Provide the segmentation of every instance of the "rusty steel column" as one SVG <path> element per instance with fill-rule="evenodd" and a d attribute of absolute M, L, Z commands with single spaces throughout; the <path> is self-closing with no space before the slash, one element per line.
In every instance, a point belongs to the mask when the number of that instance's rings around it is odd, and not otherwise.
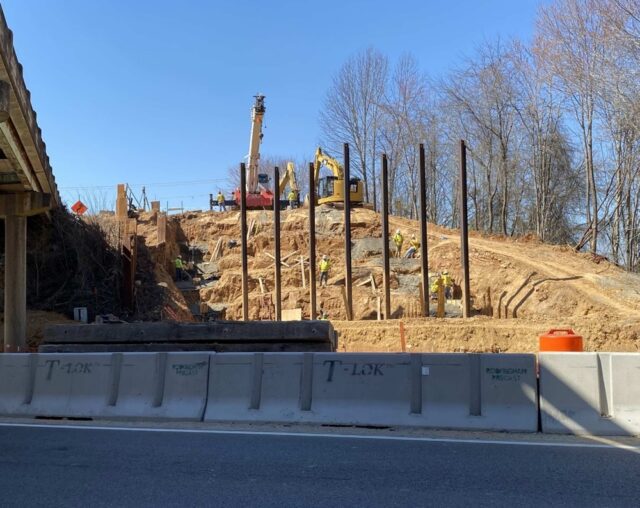
<path fill-rule="evenodd" d="M 389 244 L 389 209 L 388 204 L 389 200 L 388 191 L 388 164 L 386 154 L 382 154 L 382 206 L 381 210 L 382 216 L 382 230 L 383 264 L 384 309 L 384 319 L 390 319 L 391 312 L 390 291 Z"/>
<path fill-rule="evenodd" d="M 280 227 L 280 193 L 274 193 L 273 201 L 274 223 L 274 243 L 275 279 L 275 321 L 281 321 L 282 307 L 281 303 L 282 299 L 281 292 L 281 262 Z M 274 180 L 276 186 L 280 180 L 279 168 L 275 166 L 274 171 Z"/>
<path fill-rule="evenodd" d="M 310 319 L 315 320 L 317 316 L 316 293 L 316 245 L 315 210 L 315 198 L 316 194 L 314 173 L 315 169 L 314 164 L 310 162 L 309 167 L 309 271 L 310 275 L 309 279 L 310 299 Z"/>
<path fill-rule="evenodd" d="M 241 224 L 241 247 L 242 269 L 242 314 L 244 322 L 249 320 L 248 280 L 247 244 L 247 217 L 246 184 L 246 168 L 244 163 L 240 163 L 240 188 L 241 204 L 240 208 Z"/>
<path fill-rule="evenodd" d="M 460 201 L 461 231 L 461 255 L 462 275 L 463 279 L 462 288 L 463 317 L 466 318 L 470 317 L 470 287 L 469 264 L 468 229 L 467 204 L 467 173 L 466 150 L 466 145 L 464 140 L 460 140 Z"/>
<path fill-rule="evenodd" d="M 351 241 L 351 224 L 350 179 L 350 164 L 349 143 L 344 143 L 344 184 L 343 188 L 344 206 L 344 221 L 345 243 L 345 286 L 347 310 L 347 318 L 352 320 L 353 316 L 352 285 L 352 264 Z"/>
<path fill-rule="evenodd" d="M 425 156 L 424 144 L 419 144 L 419 167 L 420 189 L 420 231 L 421 253 L 421 263 L 422 295 L 420 295 L 422 302 L 421 306 L 424 317 L 428 317 L 430 312 L 429 305 L 428 258 L 427 220 L 426 213 L 427 209 L 426 202 L 426 179 Z"/>

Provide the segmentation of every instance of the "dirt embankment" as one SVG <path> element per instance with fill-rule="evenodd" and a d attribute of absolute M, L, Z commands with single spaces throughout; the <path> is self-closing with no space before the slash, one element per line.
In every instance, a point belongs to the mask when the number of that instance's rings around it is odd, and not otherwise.
<path fill-rule="evenodd" d="M 537 336 L 552 327 L 570 327 L 585 336 L 587 348 L 593 350 L 638 351 L 640 329 L 640 276 L 627 273 L 607 261 L 576 253 L 569 247 L 546 245 L 533 238 L 511 239 L 472 234 L 470 241 L 471 291 L 475 316 L 469 320 L 421 318 L 419 301 L 420 259 L 391 259 L 391 316 L 405 321 L 408 350 L 415 351 L 533 351 L 537 348 Z M 354 321 L 347 321 L 342 296 L 344 280 L 344 231 L 341 211 L 319 206 L 316 219 L 317 255 L 330 255 L 332 263 L 328 288 L 318 288 L 318 304 L 326 311 L 341 335 L 341 349 L 349 351 L 397 351 L 399 347 L 399 321 L 375 322 L 382 283 L 381 227 L 379 215 L 369 210 L 357 209 L 352 214 Z M 171 219 L 174 232 L 164 247 L 158 248 L 153 224 L 142 221 L 139 231 L 158 261 L 156 270 L 161 270 L 170 279 L 171 259 L 180 251 L 189 255 L 217 278 L 199 290 L 201 301 L 226 308 L 227 319 L 240 319 L 242 306 L 239 212 L 202 212 L 182 214 Z M 282 217 L 282 289 L 284 309 L 302 308 L 303 317 L 309 315 L 308 289 L 303 286 L 302 264 L 308 263 L 308 234 L 307 209 L 284 211 Z M 268 317 L 268 310 L 260 304 L 273 292 L 274 274 L 272 213 L 249 211 L 250 235 L 248 249 L 250 318 Z M 460 281 L 459 240 L 458 232 L 429 224 L 429 270 L 435 272 L 448 270 L 455 281 Z M 393 216 L 390 221 L 392 230 L 401 229 L 406 239 L 418 232 L 418 222 Z M 170 295 L 175 295 L 174 308 L 187 309 L 184 300 L 169 279 Z M 212 254 L 219 244 L 220 258 L 211 261 Z"/>

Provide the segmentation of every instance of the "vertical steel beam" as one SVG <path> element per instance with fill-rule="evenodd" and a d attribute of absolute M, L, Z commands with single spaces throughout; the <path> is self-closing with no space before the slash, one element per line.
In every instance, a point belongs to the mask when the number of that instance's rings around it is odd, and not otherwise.
<path fill-rule="evenodd" d="M 316 184 L 314 176 L 315 167 L 313 163 L 309 163 L 309 270 L 310 308 L 310 320 L 316 319 L 317 306 L 316 303 L 316 237 L 315 218 Z"/>
<path fill-rule="evenodd" d="M 352 319 L 353 315 L 352 286 L 352 263 L 351 240 L 351 219 L 350 180 L 350 162 L 349 143 L 344 143 L 344 184 L 343 188 L 344 206 L 344 221 L 345 243 L 345 285 L 347 312 L 348 319 Z"/>
<path fill-rule="evenodd" d="M 466 318 L 470 317 L 470 287 L 469 264 L 468 229 L 467 202 L 467 174 L 466 145 L 464 140 L 460 140 L 460 205 L 461 227 L 461 255 L 462 275 L 463 279 L 462 290 L 463 317 Z"/>
<path fill-rule="evenodd" d="M 421 265 L 422 293 L 420 296 L 422 303 L 421 307 L 424 317 L 429 317 L 429 293 L 428 270 L 428 252 L 427 225 L 426 184 L 425 152 L 424 144 L 419 144 L 419 160 L 420 194 L 420 231 L 421 253 Z"/>
<path fill-rule="evenodd" d="M 391 311 L 390 293 L 389 242 L 389 205 L 388 178 L 388 164 L 386 154 L 382 154 L 382 232 L 383 264 L 384 309 L 384 319 L 390 319 Z"/>
<path fill-rule="evenodd" d="M 279 193 L 274 193 L 273 202 L 274 222 L 274 241 L 275 279 L 275 320 L 280 321 L 282 312 L 281 277 L 281 253 L 280 230 L 280 194 Z M 280 182 L 279 168 L 275 166 L 274 171 L 274 182 Z"/>
<path fill-rule="evenodd" d="M 240 163 L 240 191 L 241 201 L 240 205 L 241 225 L 241 246 L 242 268 L 242 315 L 244 321 L 249 321 L 248 279 L 247 243 L 247 198 L 246 194 L 247 190 L 246 185 L 246 168 L 244 163 Z"/>

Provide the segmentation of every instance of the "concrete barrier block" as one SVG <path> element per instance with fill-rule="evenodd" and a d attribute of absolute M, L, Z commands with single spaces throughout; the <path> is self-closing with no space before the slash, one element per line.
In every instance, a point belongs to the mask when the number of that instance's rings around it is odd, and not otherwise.
<path fill-rule="evenodd" d="M 35 365 L 35 372 L 31 402 L 25 406 L 21 413 L 36 416 L 84 417 L 97 417 L 102 415 L 116 383 L 112 376 L 112 355 L 108 353 L 96 353 L 94 354 L 32 354 Z"/>
<path fill-rule="evenodd" d="M 422 403 L 420 425 L 435 428 L 519 431 L 535 432 L 537 428 L 537 413 L 535 359 L 534 355 L 452 354 L 424 354 L 422 358 Z"/>
<path fill-rule="evenodd" d="M 300 391 L 303 361 L 304 357 L 312 354 L 286 353 L 231 353 L 215 355 L 212 360 L 209 379 L 209 395 L 205 421 L 256 421 L 283 422 L 300 421 Z"/>
<path fill-rule="evenodd" d="M 342 354 L 316 353 L 313 357 L 312 390 L 310 410 L 300 414 L 304 421 L 333 424 L 376 425 L 415 425 L 418 421 L 417 415 L 411 413 L 412 388 L 411 381 L 412 363 L 409 354 L 374 354 L 346 353 Z"/>
<path fill-rule="evenodd" d="M 538 428 L 538 413 L 536 359 L 534 354 L 481 354 L 480 358 L 481 364 L 481 411 L 480 420 L 483 430 L 500 430 L 530 432 L 536 432 Z"/>
<path fill-rule="evenodd" d="M 27 408 L 24 406 L 30 402 L 33 394 L 33 376 L 35 373 L 35 365 L 32 365 L 33 356 L 29 354 L 0 354 L 0 415 L 5 416 L 24 414 Z"/>
<path fill-rule="evenodd" d="M 540 353 L 539 357 L 540 375 L 540 407 L 542 431 L 547 433 L 609 435 L 640 435 L 640 354 L 634 353 Z"/>
<path fill-rule="evenodd" d="M 205 421 L 243 421 L 247 419 L 247 415 L 251 404 L 250 400 L 252 387 L 254 353 L 226 353 L 212 355 L 210 359 L 208 395 L 204 418 Z"/>
<path fill-rule="evenodd" d="M 114 353 L 112 362 L 114 377 L 118 379 L 117 391 L 107 403 L 104 410 L 104 416 L 119 418 L 160 419 L 174 419 L 200 421 L 203 417 L 207 394 L 207 387 L 210 353 Z"/>

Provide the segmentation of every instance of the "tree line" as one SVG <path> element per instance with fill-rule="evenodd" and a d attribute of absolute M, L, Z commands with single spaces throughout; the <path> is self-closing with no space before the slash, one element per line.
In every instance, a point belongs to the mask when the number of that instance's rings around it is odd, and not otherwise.
<path fill-rule="evenodd" d="M 455 66 L 445 77 L 434 79 L 421 71 L 417 59 L 410 53 L 393 62 L 373 47 L 350 57 L 333 77 L 320 114 L 321 146 L 339 157 L 344 142 L 351 143 L 352 173 L 364 180 L 367 202 L 380 206 L 380 153 L 386 153 L 389 161 L 389 192 L 391 213 L 416 218 L 419 212 L 418 145 L 424 143 L 426 152 L 428 221 L 451 227 L 459 226 L 457 146 L 461 138 L 468 143 L 469 220 L 475 230 L 512 236 L 534 234 L 544 241 L 570 244 L 607 257 L 629 270 L 640 271 L 640 7 L 637 0 L 556 0 L 539 9 L 531 42 L 498 39 L 481 44 L 471 57 Z"/>

